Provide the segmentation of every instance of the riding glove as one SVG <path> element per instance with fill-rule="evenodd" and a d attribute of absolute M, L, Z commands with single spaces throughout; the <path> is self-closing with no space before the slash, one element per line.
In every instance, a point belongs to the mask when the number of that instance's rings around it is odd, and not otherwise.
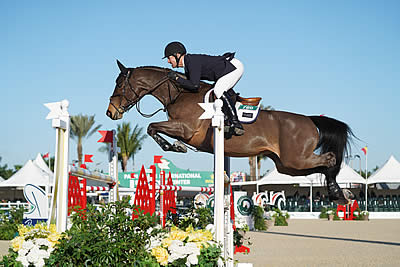
<path fill-rule="evenodd" d="M 176 72 L 172 71 L 170 71 L 169 73 L 168 71 L 167 77 L 171 80 L 176 81 L 178 78 L 178 76 Z"/>

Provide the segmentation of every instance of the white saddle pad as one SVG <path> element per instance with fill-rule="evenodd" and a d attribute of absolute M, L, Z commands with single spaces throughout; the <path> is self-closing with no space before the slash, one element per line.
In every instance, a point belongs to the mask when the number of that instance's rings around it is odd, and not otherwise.
<path fill-rule="evenodd" d="M 261 102 L 256 106 L 246 105 L 245 105 L 240 102 L 236 102 L 235 106 L 239 121 L 243 123 L 251 123 L 255 121 L 259 113 Z M 204 103 L 210 103 L 209 98 L 210 100 L 210 95 L 213 90 L 214 89 L 210 89 L 205 95 L 204 99 Z"/>

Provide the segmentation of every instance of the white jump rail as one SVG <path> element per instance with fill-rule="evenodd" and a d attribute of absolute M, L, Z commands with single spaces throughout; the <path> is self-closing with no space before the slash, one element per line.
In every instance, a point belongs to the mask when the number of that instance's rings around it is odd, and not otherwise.
<path fill-rule="evenodd" d="M 51 203 L 51 207 L 48 224 L 56 222 L 56 228 L 58 232 L 64 232 L 67 228 L 68 196 L 68 184 L 69 176 L 72 175 L 84 178 L 103 182 L 116 185 L 110 191 L 110 203 L 118 199 L 118 179 L 117 158 L 118 148 L 116 145 L 115 129 L 113 132 L 113 139 L 111 144 L 109 144 L 109 175 L 105 175 L 97 172 L 91 172 L 87 170 L 73 166 L 69 166 L 69 145 L 70 123 L 70 116 L 68 112 L 69 100 L 63 100 L 63 101 L 44 104 L 50 111 L 46 118 L 47 119 L 52 119 L 52 127 L 56 129 L 56 146 L 55 151 L 54 174 L 53 196 Z"/>

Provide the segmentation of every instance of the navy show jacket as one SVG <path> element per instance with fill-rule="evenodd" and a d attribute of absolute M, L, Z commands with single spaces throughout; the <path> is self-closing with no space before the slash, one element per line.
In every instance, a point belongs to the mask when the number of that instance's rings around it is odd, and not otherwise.
<path fill-rule="evenodd" d="M 186 79 L 180 77 L 176 80 L 181 86 L 188 90 L 192 91 L 197 92 L 200 86 L 200 80 L 216 81 L 223 76 L 231 72 L 237 68 L 229 61 L 234 57 L 234 53 L 226 53 L 221 56 L 214 56 L 199 54 L 186 54 L 184 57 L 184 64 Z"/>

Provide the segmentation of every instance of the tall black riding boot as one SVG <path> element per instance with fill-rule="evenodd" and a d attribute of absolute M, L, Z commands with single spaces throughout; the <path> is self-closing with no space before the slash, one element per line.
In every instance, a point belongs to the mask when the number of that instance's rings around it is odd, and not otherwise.
<path fill-rule="evenodd" d="M 225 91 L 221 97 L 221 98 L 226 106 L 229 113 L 230 118 L 231 118 L 234 135 L 239 136 L 243 135 L 244 134 L 244 130 L 241 124 L 238 119 L 237 113 L 236 112 L 236 108 L 235 110 L 234 105 L 226 92 Z"/>

